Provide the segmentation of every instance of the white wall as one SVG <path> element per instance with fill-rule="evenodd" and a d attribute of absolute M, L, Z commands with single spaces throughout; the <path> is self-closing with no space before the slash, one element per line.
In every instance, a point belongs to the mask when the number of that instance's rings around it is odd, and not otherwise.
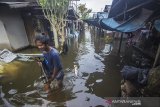
<path fill-rule="evenodd" d="M 7 33 L 10 43 L 11 46 L 13 50 L 14 50 L 28 46 L 29 44 L 27 36 L 25 29 L 24 24 L 19 12 L 14 9 L 11 10 L 7 9 L 2 8 L 4 9 L 0 9 L 0 19 L 3 23 Z"/>
<path fill-rule="evenodd" d="M 1 20 L 0 21 L 0 49 L 5 49 L 3 48 L 11 49 L 9 39 L 7 35 L 7 33 Z"/>

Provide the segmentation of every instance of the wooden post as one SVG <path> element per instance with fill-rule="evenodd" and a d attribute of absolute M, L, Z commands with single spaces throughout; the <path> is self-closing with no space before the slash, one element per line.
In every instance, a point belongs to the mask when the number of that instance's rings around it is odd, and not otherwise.
<path fill-rule="evenodd" d="M 120 45 L 119 43 L 118 55 L 120 53 L 121 49 L 122 42 L 123 36 L 123 31 L 121 34 Z"/>
<path fill-rule="evenodd" d="M 159 59 L 160 55 L 160 45 L 159 43 L 159 47 L 157 51 L 157 52 L 153 66 L 153 68 L 156 67 L 158 59 Z"/>

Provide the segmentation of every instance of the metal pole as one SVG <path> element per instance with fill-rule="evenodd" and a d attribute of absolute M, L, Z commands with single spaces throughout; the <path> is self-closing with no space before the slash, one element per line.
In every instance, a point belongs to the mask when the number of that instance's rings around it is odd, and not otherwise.
<path fill-rule="evenodd" d="M 118 55 L 120 53 L 121 49 L 122 42 L 123 36 L 123 31 L 121 34 L 120 45 L 119 43 Z"/>

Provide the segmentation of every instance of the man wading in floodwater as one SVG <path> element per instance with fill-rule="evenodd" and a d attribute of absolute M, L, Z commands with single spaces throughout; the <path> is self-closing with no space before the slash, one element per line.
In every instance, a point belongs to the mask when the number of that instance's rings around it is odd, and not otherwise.
<path fill-rule="evenodd" d="M 48 91 L 50 91 L 50 83 L 55 79 L 56 79 L 58 84 L 58 88 L 61 88 L 63 85 L 63 81 L 64 73 L 62 69 L 62 65 L 60 59 L 59 54 L 57 50 L 49 46 L 49 38 L 46 36 L 42 35 L 38 35 L 37 37 L 36 35 L 35 42 L 35 43 L 38 48 L 39 50 L 40 48 L 40 52 L 41 50 L 44 56 L 44 61 L 42 63 L 38 63 L 41 64 L 47 73 L 46 72 L 48 79 L 48 81 L 46 85 L 44 86 L 48 88 L 47 92 Z"/>

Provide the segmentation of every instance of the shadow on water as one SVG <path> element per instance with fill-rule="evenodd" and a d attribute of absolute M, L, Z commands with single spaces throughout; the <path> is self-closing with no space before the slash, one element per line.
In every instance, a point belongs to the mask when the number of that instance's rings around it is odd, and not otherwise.
<path fill-rule="evenodd" d="M 11 105 L 16 106 L 16 105 L 25 106 L 37 105 L 42 106 L 61 106 L 76 107 L 80 107 L 85 106 L 85 107 L 102 105 L 100 106 L 109 106 L 106 102 L 106 97 L 117 97 L 119 93 L 120 87 L 120 82 L 121 78 L 119 70 L 120 70 L 120 59 L 114 52 L 114 43 L 110 44 L 106 44 L 103 38 L 91 31 L 87 30 L 81 34 L 78 38 L 69 38 L 68 41 L 69 51 L 67 55 L 60 55 L 63 63 L 65 73 L 64 84 L 64 88 L 60 90 L 54 89 L 52 93 L 48 95 L 44 96 L 40 94 L 35 86 L 34 87 L 35 82 L 41 75 L 40 69 L 36 62 L 25 62 L 15 61 L 11 63 L 4 66 L 4 74 L 7 76 L 1 82 L 2 87 L 0 105 L 5 105 L 6 103 L 4 99 Z M 36 49 L 29 49 L 22 52 L 27 53 L 33 53 L 37 52 Z M 78 67 L 76 69 L 78 73 L 76 77 L 75 72 L 74 64 Z"/>

